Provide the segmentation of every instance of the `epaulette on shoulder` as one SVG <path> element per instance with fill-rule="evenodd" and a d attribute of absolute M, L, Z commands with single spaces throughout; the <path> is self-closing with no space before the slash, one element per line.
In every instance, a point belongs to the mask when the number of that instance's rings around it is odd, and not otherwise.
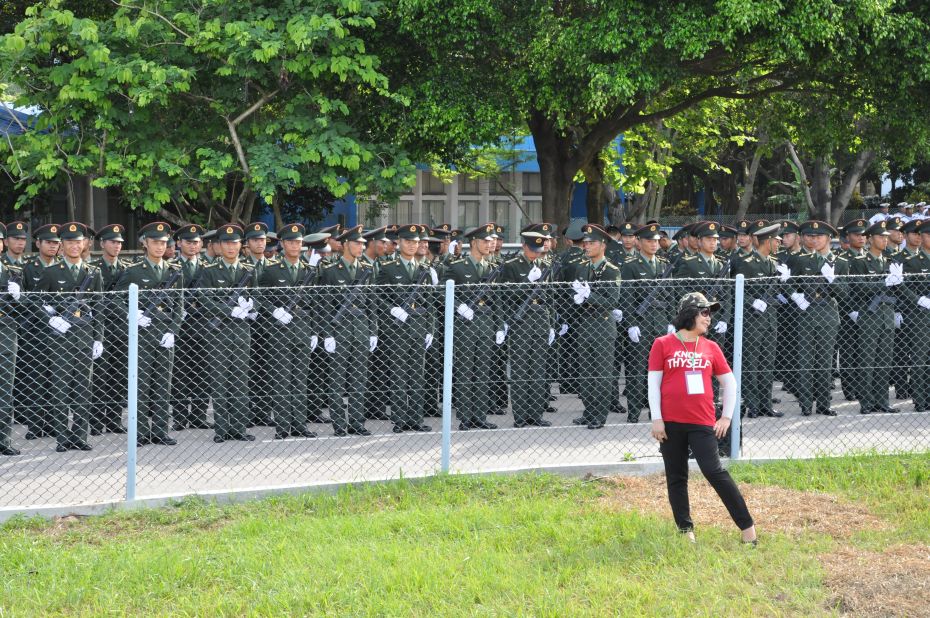
<path fill-rule="evenodd" d="M 174 270 L 179 270 L 181 269 L 181 265 L 179 263 L 173 262 L 168 262 L 168 265 L 169 269 Z"/>
<path fill-rule="evenodd" d="M 381 266 L 388 266 L 397 263 L 397 259 L 391 259 L 381 263 Z"/>
<path fill-rule="evenodd" d="M 624 258 L 623 263 L 628 263 L 638 261 L 642 258 L 638 255 L 629 255 Z"/>
<path fill-rule="evenodd" d="M 863 260 L 869 255 L 868 253 L 864 253 L 864 254 L 852 256 L 852 259 L 857 260 Z"/>
<path fill-rule="evenodd" d="M 219 264 L 216 262 L 209 262 L 204 268 L 211 269 L 218 267 Z"/>
<path fill-rule="evenodd" d="M 462 263 L 466 262 L 464 257 L 460 257 L 458 258 L 454 258 L 449 262 L 449 266 Z"/>
<path fill-rule="evenodd" d="M 340 261 L 334 262 L 322 262 L 318 265 L 321 270 L 328 270 L 337 266 L 341 267 L 342 262 Z"/>
<path fill-rule="evenodd" d="M 620 270 L 620 269 L 617 265 L 612 262 L 608 260 L 605 264 L 605 268 L 610 268 L 616 270 Z"/>
<path fill-rule="evenodd" d="M 247 270 L 255 270 L 255 265 L 247 262 L 241 261 L 240 260 L 239 265 Z"/>
<path fill-rule="evenodd" d="M 697 259 L 697 255 L 687 255 L 682 257 L 682 261 L 692 261 Z"/>
<path fill-rule="evenodd" d="M 519 255 L 505 260 L 504 263 L 513 263 L 518 261 L 520 256 Z"/>
<path fill-rule="evenodd" d="M 281 259 L 273 258 L 272 258 L 268 260 L 267 265 L 268 266 L 272 266 L 280 264 L 282 261 Z"/>

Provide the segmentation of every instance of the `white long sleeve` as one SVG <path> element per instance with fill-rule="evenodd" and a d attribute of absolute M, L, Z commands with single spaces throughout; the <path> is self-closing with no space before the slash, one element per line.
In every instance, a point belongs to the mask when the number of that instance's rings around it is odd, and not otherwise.
<path fill-rule="evenodd" d="M 648 371 L 648 400 L 651 420 L 662 420 L 661 405 L 661 385 L 663 377 L 663 371 Z"/>
<path fill-rule="evenodd" d="M 718 381 L 720 385 L 722 393 L 722 416 L 729 419 L 732 419 L 736 404 L 736 397 L 737 387 L 735 378 L 732 372 L 723 375 L 717 376 Z"/>

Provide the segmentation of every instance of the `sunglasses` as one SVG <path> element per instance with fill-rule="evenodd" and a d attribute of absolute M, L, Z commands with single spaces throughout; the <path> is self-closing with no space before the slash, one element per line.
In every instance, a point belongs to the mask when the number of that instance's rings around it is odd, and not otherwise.
<path fill-rule="evenodd" d="M 705 308 L 700 310 L 699 314 L 704 317 L 710 317 L 712 313 L 711 309 L 707 308 Z"/>

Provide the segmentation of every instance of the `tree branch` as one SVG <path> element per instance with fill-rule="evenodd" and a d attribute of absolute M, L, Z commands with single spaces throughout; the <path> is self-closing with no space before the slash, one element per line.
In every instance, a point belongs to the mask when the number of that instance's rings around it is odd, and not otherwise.
<path fill-rule="evenodd" d="M 798 171 L 800 178 L 802 191 L 806 201 L 809 213 L 814 213 L 814 203 L 811 194 L 806 172 L 804 167 L 798 156 L 793 143 L 789 140 L 787 143 L 787 149 L 792 160 Z"/>
<path fill-rule="evenodd" d="M 145 8 L 121 3 L 116 0 L 112 0 L 113 4 L 118 7 L 127 9 L 140 11 L 156 17 L 165 23 L 172 29 L 186 38 L 193 38 L 189 34 L 179 28 L 167 18 L 156 11 Z"/>

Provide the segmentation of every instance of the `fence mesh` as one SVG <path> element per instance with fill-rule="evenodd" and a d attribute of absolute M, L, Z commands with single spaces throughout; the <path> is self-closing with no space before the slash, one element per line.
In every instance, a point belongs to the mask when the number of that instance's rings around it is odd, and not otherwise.
<path fill-rule="evenodd" d="M 576 282 L 564 271 L 554 280 L 456 284 L 449 309 L 453 316 L 451 469 L 466 472 L 549 466 L 592 465 L 659 457 L 650 433 L 645 364 L 654 338 L 666 334 L 682 295 L 696 290 L 723 303 L 709 334 L 732 363 L 735 342 L 742 347 L 742 455 L 753 458 L 795 457 L 873 449 L 881 451 L 926 450 L 930 439 L 930 282 L 926 274 L 904 273 L 901 283 L 887 284 L 887 275 L 765 277 L 745 280 L 741 330 L 735 324 L 736 285 L 732 279 L 658 279 Z M 293 286 L 288 279 L 229 289 L 144 289 L 139 292 L 136 497 L 257 489 L 435 474 L 440 468 L 442 445 L 445 292 L 441 267 L 436 286 L 426 277 L 396 285 L 381 283 Z M 2 309 L 3 395 L 9 402 L 9 446 L 22 454 L 0 458 L 0 507 L 94 503 L 123 499 L 126 491 L 129 329 L 127 292 L 38 294 L 24 292 Z"/>

